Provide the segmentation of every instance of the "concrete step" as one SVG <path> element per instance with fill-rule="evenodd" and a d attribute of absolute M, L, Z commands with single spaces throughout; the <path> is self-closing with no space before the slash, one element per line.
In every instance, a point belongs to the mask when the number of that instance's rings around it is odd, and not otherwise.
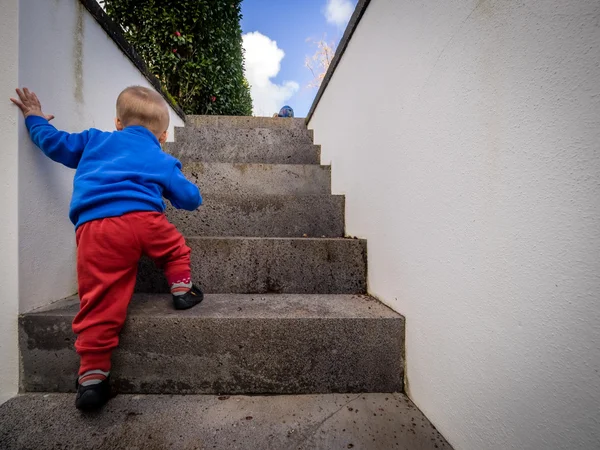
<path fill-rule="evenodd" d="M 196 449 L 305 450 L 329 450 L 336 449 L 377 450 L 388 449 L 411 450 L 447 450 L 452 448 L 415 405 L 404 394 L 372 394 L 350 395 L 340 394 L 289 396 L 224 396 L 165 396 L 123 395 L 111 400 L 102 413 L 90 415 L 81 414 L 73 407 L 74 399 L 72 394 L 27 394 L 15 398 L 0 407 L 0 448 L 7 450 L 56 449 L 99 450 L 192 450 Z"/>
<path fill-rule="evenodd" d="M 192 278 L 208 293 L 246 293 L 353 294 L 362 294 L 366 292 L 366 268 L 367 262 L 366 241 L 350 239 L 308 238 L 252 238 L 230 237 L 187 237 L 187 243 L 192 249 Z M 140 265 L 137 288 L 137 292 L 168 292 L 168 287 L 165 279 L 152 263 L 145 260 Z"/>
<path fill-rule="evenodd" d="M 205 127 L 209 126 L 216 127 L 220 129 L 233 129 L 231 128 L 242 129 L 266 128 L 275 129 L 290 129 L 303 130 L 307 129 L 306 123 L 304 118 L 282 118 L 260 117 L 232 116 L 211 116 L 189 115 L 186 118 L 186 126 L 190 127 Z"/>
<path fill-rule="evenodd" d="M 332 295 L 207 295 L 203 303 L 187 311 L 172 310 L 170 295 L 141 295 L 135 296 L 129 308 L 129 316 L 113 359 L 112 377 L 118 391 L 124 393 L 179 394 L 298 394 L 340 392 L 402 392 L 404 318 L 372 298 L 364 296 Z M 74 337 L 70 325 L 80 305 L 76 297 L 19 317 L 22 366 L 22 389 L 27 392 L 73 392 L 78 359 L 73 347 Z"/>
<path fill-rule="evenodd" d="M 183 171 L 186 176 L 200 187 L 203 195 L 212 194 L 235 194 L 239 193 L 259 195 L 323 195 L 331 193 L 331 167 L 312 164 L 308 165 L 280 164 L 236 164 L 232 163 L 198 162 L 184 164 Z"/>
<path fill-rule="evenodd" d="M 221 162 L 244 163 L 285 164 L 320 164 L 320 147 L 312 144 L 312 134 L 307 130 L 288 129 L 252 128 L 247 129 L 207 127 L 198 128 L 192 127 L 176 128 L 175 135 L 175 142 L 165 144 L 165 150 L 172 154 L 184 163 L 191 162 Z"/>
<path fill-rule="evenodd" d="M 306 128 L 272 128 L 268 127 L 264 128 L 259 127 L 247 128 L 228 128 L 207 125 L 200 127 L 179 127 L 175 128 L 175 141 L 195 143 L 199 145 L 208 144 L 217 144 L 225 146 L 237 144 L 249 146 L 263 147 L 266 146 L 281 146 L 285 145 L 298 148 L 307 145 L 313 145 L 313 131 Z"/>
<path fill-rule="evenodd" d="M 235 193 L 229 195 L 207 195 L 204 205 L 194 212 L 179 210 L 169 207 L 167 213 L 170 220 L 185 236 L 241 236 L 264 237 L 344 237 L 344 197 L 329 195 L 307 196 L 279 196 L 251 195 Z"/>

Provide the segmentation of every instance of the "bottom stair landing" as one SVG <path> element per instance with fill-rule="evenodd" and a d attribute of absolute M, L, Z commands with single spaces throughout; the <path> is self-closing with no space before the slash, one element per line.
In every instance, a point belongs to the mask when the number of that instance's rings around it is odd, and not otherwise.
<path fill-rule="evenodd" d="M 19 396 L 0 406 L 0 449 L 7 450 L 44 449 L 111 450 L 161 450 L 166 449 L 189 450 L 213 449 L 274 450 L 400 449 L 407 450 L 452 449 L 449 445 L 419 410 L 402 394 L 383 394 L 337 394 L 253 397 L 243 396 L 198 396 L 122 395 L 115 398 L 100 412 L 89 415 L 82 414 L 74 408 L 74 394 L 27 394 Z"/>

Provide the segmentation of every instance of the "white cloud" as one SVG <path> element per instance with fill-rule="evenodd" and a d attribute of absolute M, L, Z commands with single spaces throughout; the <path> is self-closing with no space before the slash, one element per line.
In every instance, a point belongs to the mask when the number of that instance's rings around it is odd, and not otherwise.
<path fill-rule="evenodd" d="M 350 0 L 327 0 L 327 3 L 324 12 L 327 22 L 334 24 L 340 28 L 344 28 L 347 24 L 355 8 L 354 3 Z"/>
<path fill-rule="evenodd" d="M 251 94 L 253 101 L 253 114 L 260 116 L 271 116 L 279 110 L 300 88 L 299 84 L 294 81 L 287 81 L 280 85 L 270 80 L 280 72 L 280 64 L 285 55 L 284 51 L 279 48 L 276 42 L 259 32 L 253 32 L 243 35 L 243 46 L 245 50 L 245 63 L 246 77 L 251 86 Z"/>

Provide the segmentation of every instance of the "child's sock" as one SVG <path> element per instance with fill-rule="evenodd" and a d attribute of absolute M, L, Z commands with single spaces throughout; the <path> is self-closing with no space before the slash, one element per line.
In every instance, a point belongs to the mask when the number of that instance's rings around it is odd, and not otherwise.
<path fill-rule="evenodd" d="M 102 382 L 108 378 L 110 372 L 106 372 L 99 370 L 90 370 L 79 376 L 78 381 L 79 385 L 84 386 L 88 386 L 98 384 Z"/>
<path fill-rule="evenodd" d="M 184 273 L 182 274 L 177 274 L 173 276 L 168 277 L 168 281 L 172 295 L 176 296 L 180 296 L 186 294 L 191 290 L 192 286 L 191 273 Z"/>

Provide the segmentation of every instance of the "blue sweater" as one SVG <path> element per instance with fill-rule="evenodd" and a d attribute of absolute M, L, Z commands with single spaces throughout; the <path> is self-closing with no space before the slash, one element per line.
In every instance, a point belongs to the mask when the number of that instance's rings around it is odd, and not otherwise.
<path fill-rule="evenodd" d="M 58 130 L 42 117 L 30 115 L 25 121 L 32 140 L 49 158 L 70 168 L 76 169 L 73 193 L 69 216 L 76 228 L 85 223 L 97 219 L 120 216 L 129 212 L 146 211 L 164 212 L 165 208 L 164 196 L 177 208 L 193 211 L 203 203 L 198 187 L 186 179 L 181 170 L 181 163 L 175 158 L 163 152 L 157 138 L 148 130 L 141 126 L 130 126 L 121 131 L 105 132 L 95 129 L 86 130 L 81 133 L 69 133 Z"/>

